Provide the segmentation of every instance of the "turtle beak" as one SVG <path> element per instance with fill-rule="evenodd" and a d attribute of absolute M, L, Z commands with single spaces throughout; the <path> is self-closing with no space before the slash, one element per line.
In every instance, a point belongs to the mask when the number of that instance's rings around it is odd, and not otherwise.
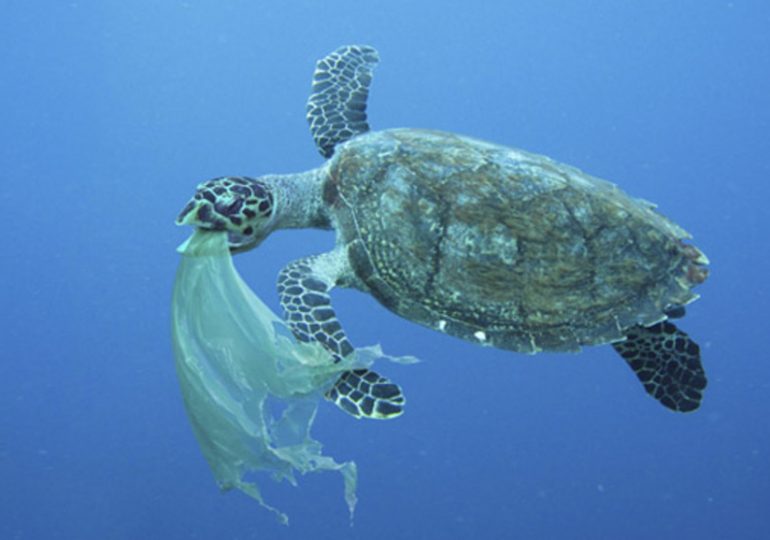
<path fill-rule="evenodd" d="M 174 223 L 179 226 L 188 225 L 194 225 L 193 221 L 196 213 L 197 207 L 197 201 L 191 199 L 182 210 L 177 217 Z"/>
<path fill-rule="evenodd" d="M 228 232 L 228 245 L 231 253 L 235 254 L 245 252 L 255 248 L 262 242 L 262 238 L 252 236 L 252 237 L 241 235 L 236 233 Z"/>

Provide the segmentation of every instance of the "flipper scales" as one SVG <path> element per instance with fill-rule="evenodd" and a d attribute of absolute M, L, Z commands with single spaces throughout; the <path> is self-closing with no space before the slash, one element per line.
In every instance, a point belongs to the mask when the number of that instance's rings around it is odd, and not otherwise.
<path fill-rule="evenodd" d="M 692 412 L 700 406 L 707 380 L 700 358 L 700 348 L 689 336 L 667 320 L 649 327 L 636 326 L 629 329 L 626 340 L 612 345 L 627 362 L 644 386 L 645 390 L 667 408 L 679 412 Z"/>
<path fill-rule="evenodd" d="M 333 387 L 326 393 L 326 397 L 347 413 L 358 418 L 381 419 L 391 419 L 402 415 L 405 399 L 400 387 L 388 379 L 368 369 L 358 369 L 343 373 Z"/>
<path fill-rule="evenodd" d="M 292 332 L 299 341 L 320 343 L 329 353 L 335 363 L 339 362 L 355 351 L 349 342 L 332 306 L 329 292 L 345 269 L 344 261 L 338 251 L 298 260 L 286 266 L 279 274 L 278 289 L 285 319 Z M 390 419 L 401 415 L 406 400 L 400 387 L 385 377 L 368 369 L 357 369 L 343 372 L 325 396 L 345 412 L 357 418 L 380 419 Z"/>
<path fill-rule="evenodd" d="M 320 153 L 326 158 L 331 157 L 337 145 L 369 130 L 366 113 L 367 100 L 373 71 L 379 60 L 378 52 L 373 48 L 365 45 L 351 45 L 341 47 L 318 61 L 313 77 L 312 91 L 307 104 L 307 118 L 313 138 Z"/>

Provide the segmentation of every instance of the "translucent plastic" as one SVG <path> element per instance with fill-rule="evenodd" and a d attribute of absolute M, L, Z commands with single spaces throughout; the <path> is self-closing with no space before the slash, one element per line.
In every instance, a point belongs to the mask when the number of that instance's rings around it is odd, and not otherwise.
<path fill-rule="evenodd" d="M 321 444 L 309 435 L 320 398 L 341 372 L 356 367 L 365 367 L 382 355 L 378 347 L 357 349 L 353 361 L 335 364 L 319 345 L 298 343 L 280 319 L 253 293 L 236 272 L 228 250 L 226 233 L 198 231 L 177 250 L 183 255 L 176 278 L 172 309 L 173 337 L 176 366 L 186 409 L 202 451 L 222 490 L 236 488 L 249 495 L 274 512 L 286 524 L 289 517 L 266 503 L 251 473 L 267 472 L 276 480 L 286 480 L 295 485 L 295 472 L 339 471 L 344 480 L 344 496 L 352 517 L 356 501 L 356 465 L 352 461 L 340 463 L 321 453 Z M 351 421 L 341 412 L 340 421 Z"/>

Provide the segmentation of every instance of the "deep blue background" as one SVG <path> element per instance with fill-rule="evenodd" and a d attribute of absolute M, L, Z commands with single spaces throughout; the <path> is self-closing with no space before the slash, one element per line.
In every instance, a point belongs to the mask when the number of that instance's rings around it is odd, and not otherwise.
<path fill-rule="evenodd" d="M 3 238 L 0 297 L 0 538 L 259 538 L 263 539 L 710 538 L 766 538 L 770 524 L 770 368 L 768 326 L 770 123 L 770 6 L 766 1 L 394 1 L 48 1 L 4 0 L 0 17 L 0 215 Z M 320 164 L 305 123 L 304 105 L 315 60 L 342 44 L 373 43 L 382 54 L 370 101 L 370 122 L 376 128 L 407 126 L 447 129 L 543 153 L 620 184 L 629 193 L 658 202 L 662 211 L 691 231 L 713 262 L 712 275 L 681 325 L 701 343 L 710 382 L 701 411 L 690 415 L 671 414 L 645 395 L 633 374 L 608 346 L 574 355 L 523 356 L 476 347 L 399 320 L 363 294 L 342 290 L 334 296 L 342 320 L 355 344 L 381 343 L 392 354 L 415 354 L 426 361 L 414 366 L 382 366 L 409 394 L 407 414 L 393 422 L 356 422 L 323 403 L 313 432 L 333 457 L 358 461 L 360 504 L 351 530 L 338 475 L 305 476 L 297 489 L 264 482 L 267 497 L 292 517 L 287 529 L 241 493 L 220 495 L 198 448 L 181 404 L 170 347 L 169 306 L 179 244 L 189 232 L 173 227 L 173 219 L 199 181 L 218 175 L 301 171 Z M 260 296 L 277 309 L 274 276 L 288 260 L 331 248 L 333 234 L 310 231 L 277 232 L 259 250 L 237 257 L 238 267 Z"/>

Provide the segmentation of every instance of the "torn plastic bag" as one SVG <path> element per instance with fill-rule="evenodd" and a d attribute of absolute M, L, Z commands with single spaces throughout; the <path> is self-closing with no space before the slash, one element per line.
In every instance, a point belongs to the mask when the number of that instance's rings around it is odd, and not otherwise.
<path fill-rule="evenodd" d="M 352 517 L 356 501 L 357 470 L 354 461 L 339 463 L 321 452 L 322 445 L 310 436 L 310 430 L 322 395 L 343 371 L 368 366 L 378 357 L 410 363 L 412 357 L 392 358 L 383 355 L 379 347 L 357 348 L 351 360 L 334 364 L 330 356 L 320 345 L 297 342 L 283 322 L 247 286 L 233 266 L 225 232 L 196 231 L 178 250 L 183 256 L 176 277 L 172 305 L 173 340 L 177 372 L 186 409 L 202 451 L 222 490 L 239 489 L 273 511 L 284 524 L 289 517 L 265 502 L 252 473 L 267 472 L 277 481 L 286 480 L 296 486 L 295 472 L 339 471 L 344 481 L 344 496 Z"/>

